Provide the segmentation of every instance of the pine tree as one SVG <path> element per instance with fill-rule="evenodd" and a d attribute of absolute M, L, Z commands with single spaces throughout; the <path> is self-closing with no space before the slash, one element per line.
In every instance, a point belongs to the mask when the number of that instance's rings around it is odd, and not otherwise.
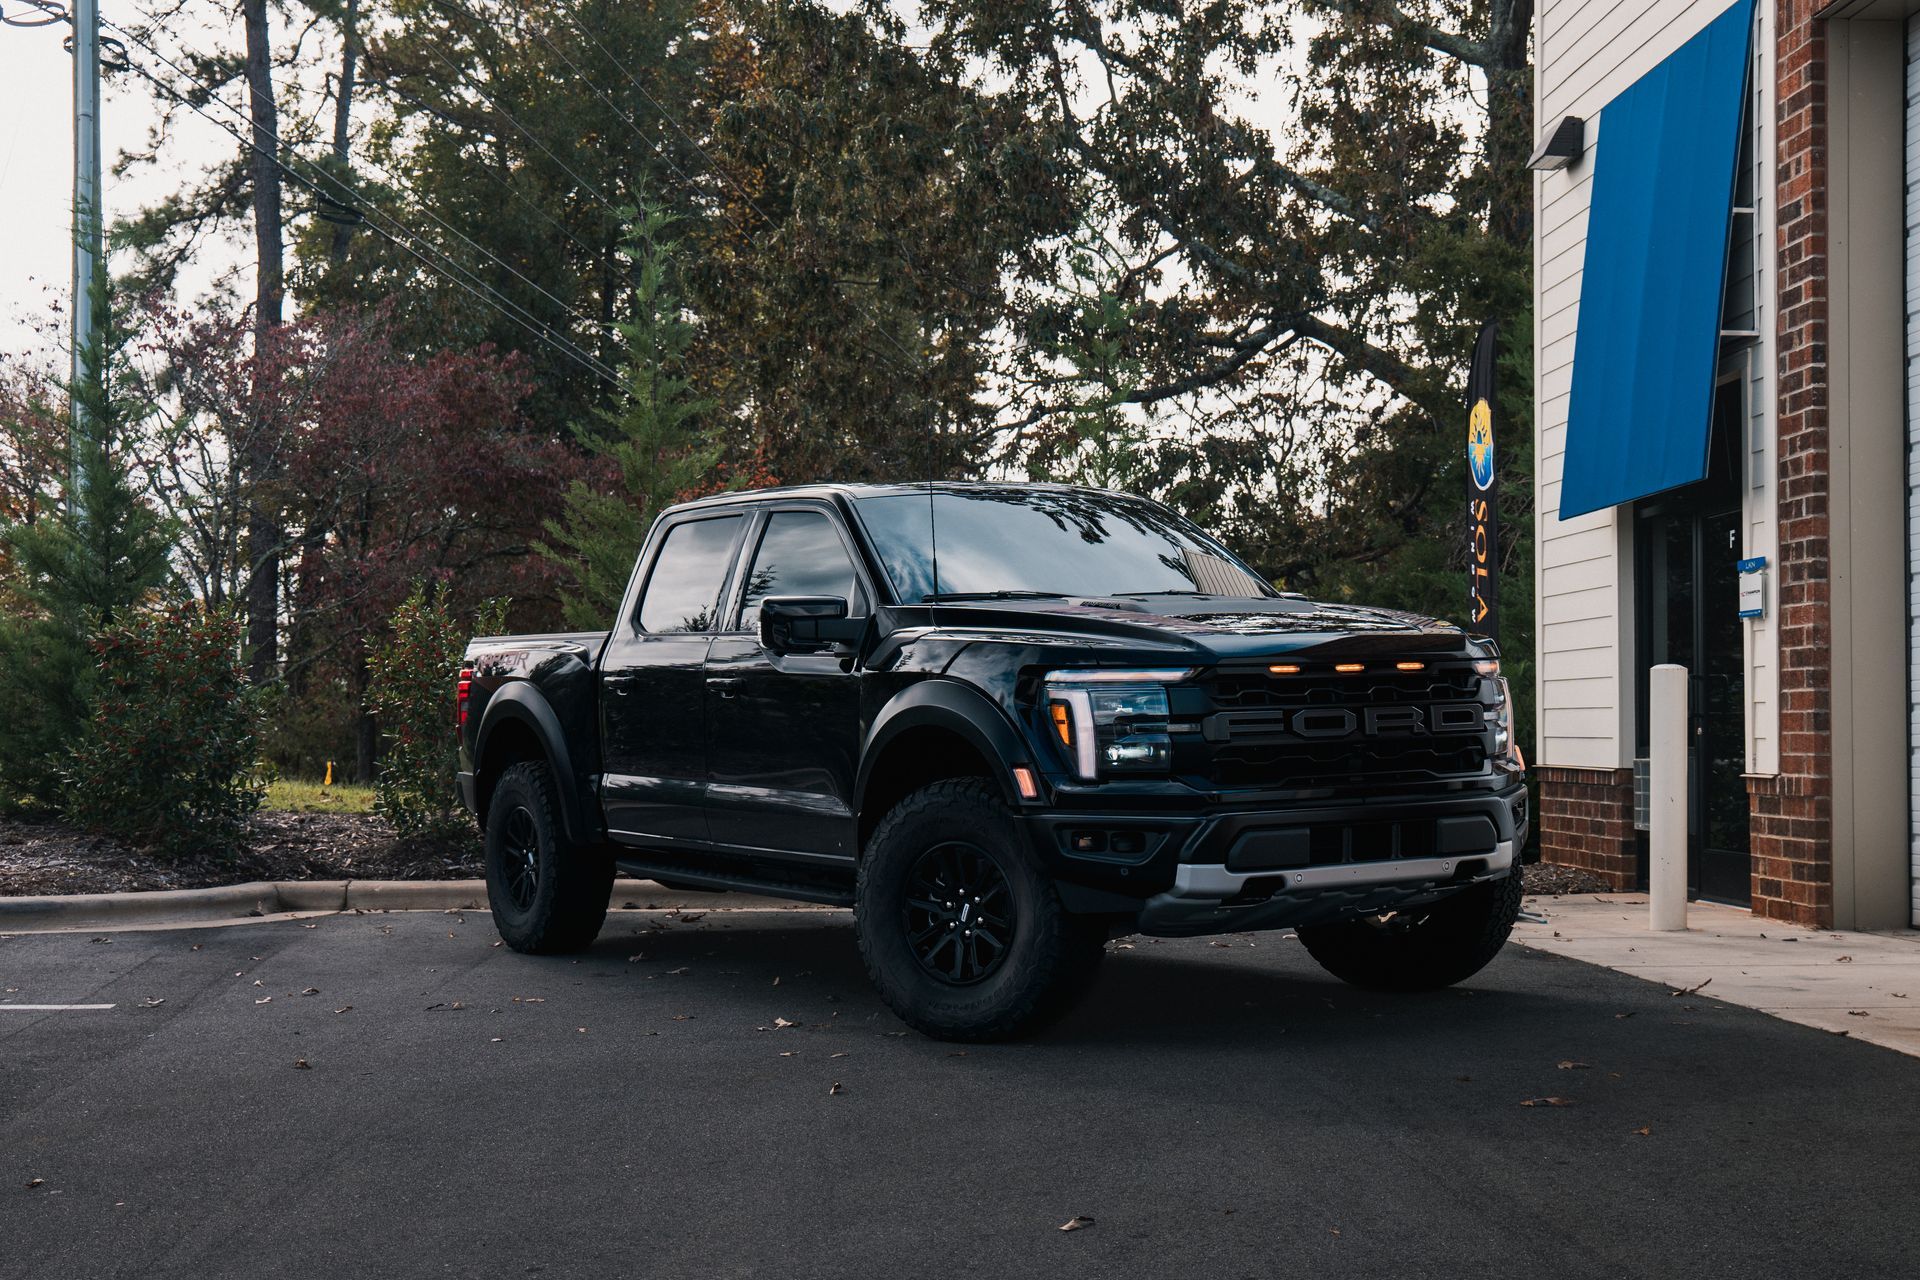
<path fill-rule="evenodd" d="M 669 235 L 674 219 L 656 204 L 644 203 L 625 246 L 633 277 L 634 320 L 617 326 L 628 347 L 621 368 L 622 395 L 617 405 L 597 410 L 593 422 L 576 428 L 579 439 L 618 479 L 611 491 L 576 480 L 565 496 L 563 518 L 546 523 L 547 534 L 558 547 L 541 545 L 541 553 L 571 568 L 578 589 L 561 592 L 567 624 L 587 629 L 604 627 L 620 601 L 650 521 L 664 507 L 708 481 L 721 452 L 707 421 L 714 404 L 694 391 L 686 371 L 687 356 L 698 329 L 684 314 L 674 278 L 678 243 Z"/>
<path fill-rule="evenodd" d="M 105 281 L 97 282 L 93 305 L 98 324 L 94 337 L 82 352 L 80 377 L 70 390 L 79 417 L 73 428 L 74 464 L 55 495 L 47 494 L 38 520 L 0 519 L 0 540 L 11 577 L 9 594 L 23 607 L 0 618 L 0 776 L 0 805 L 44 810 L 58 803 L 63 769 L 85 726 L 94 669 L 90 638 L 156 595 L 171 581 L 170 540 L 163 521 L 127 478 L 127 452 L 146 407 L 135 398 L 122 359 L 124 336 L 114 323 Z"/>

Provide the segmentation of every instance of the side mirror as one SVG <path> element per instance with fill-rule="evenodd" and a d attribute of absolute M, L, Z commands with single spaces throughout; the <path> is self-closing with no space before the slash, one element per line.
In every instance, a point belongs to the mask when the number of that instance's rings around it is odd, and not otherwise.
<path fill-rule="evenodd" d="M 817 652 L 831 645 L 857 643 L 865 630 L 867 620 L 847 618 L 847 601 L 841 597 L 815 596 L 780 596 L 763 599 L 760 608 L 759 634 L 762 645 L 776 654 Z"/>

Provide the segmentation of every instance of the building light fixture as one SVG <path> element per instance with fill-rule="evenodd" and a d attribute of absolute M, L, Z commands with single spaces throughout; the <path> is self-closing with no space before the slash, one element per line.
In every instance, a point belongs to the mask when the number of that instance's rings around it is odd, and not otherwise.
<path fill-rule="evenodd" d="M 1541 142 L 1528 161 L 1528 168 L 1538 171 L 1555 171 L 1563 169 L 1579 161 L 1585 153 L 1585 121 L 1583 117 L 1569 115 L 1562 118 Z"/>

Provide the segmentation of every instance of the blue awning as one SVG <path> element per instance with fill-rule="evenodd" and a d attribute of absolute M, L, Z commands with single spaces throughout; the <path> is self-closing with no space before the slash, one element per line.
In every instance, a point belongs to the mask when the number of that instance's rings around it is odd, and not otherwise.
<path fill-rule="evenodd" d="M 1592 160 L 1591 197 L 1558 515 L 1564 519 L 1704 479 L 1731 213 L 1749 61 L 1754 0 L 1737 0 L 1719 18 L 1603 108 Z"/>

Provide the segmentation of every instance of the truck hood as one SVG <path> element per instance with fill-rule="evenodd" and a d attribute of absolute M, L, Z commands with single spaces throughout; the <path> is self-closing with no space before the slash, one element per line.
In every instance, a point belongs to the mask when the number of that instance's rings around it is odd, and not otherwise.
<path fill-rule="evenodd" d="M 1031 632 L 1031 640 L 1091 639 L 1112 646 L 1160 648 L 1215 662 L 1293 653 L 1344 656 L 1403 653 L 1467 652 L 1469 638 L 1459 626 L 1418 615 L 1378 608 L 1312 601 L 1301 597 L 1259 598 L 1178 595 L 973 601 L 904 608 L 899 613 L 923 615 L 925 625 L 947 633 Z M 900 618 L 907 626 L 921 620 Z"/>

